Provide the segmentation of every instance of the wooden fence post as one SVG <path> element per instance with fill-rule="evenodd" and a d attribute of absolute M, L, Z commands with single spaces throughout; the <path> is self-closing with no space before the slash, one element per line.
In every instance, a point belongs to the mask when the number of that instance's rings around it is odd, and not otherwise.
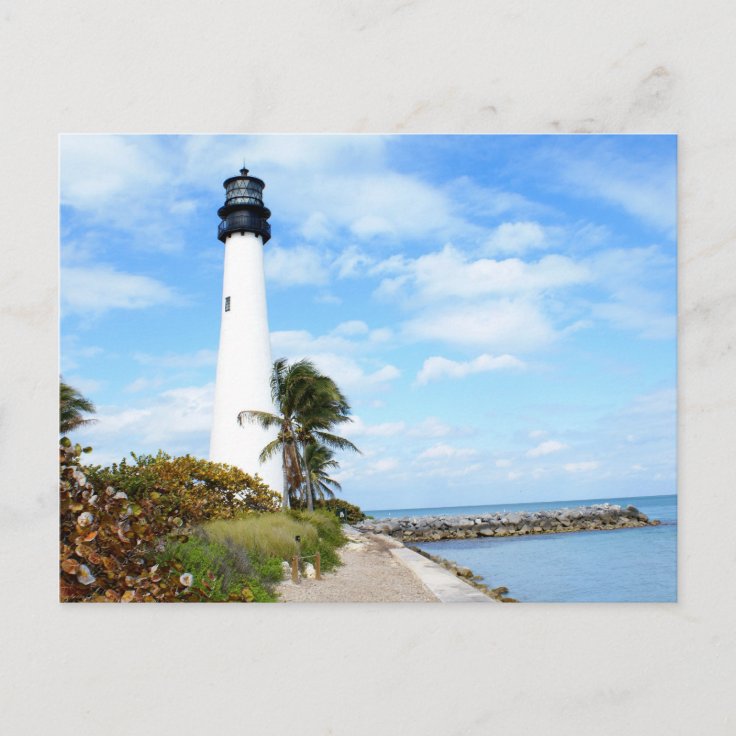
<path fill-rule="evenodd" d="M 315 555 L 315 576 L 316 580 L 321 580 L 321 556 L 318 551 Z"/>
<path fill-rule="evenodd" d="M 292 557 L 291 568 L 291 578 L 293 583 L 299 583 L 298 557 L 296 555 Z"/>

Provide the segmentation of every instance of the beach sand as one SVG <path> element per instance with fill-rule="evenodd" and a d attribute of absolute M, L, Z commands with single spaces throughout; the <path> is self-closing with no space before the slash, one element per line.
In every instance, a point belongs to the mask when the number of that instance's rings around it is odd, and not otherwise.
<path fill-rule="evenodd" d="M 362 534 L 348 528 L 344 530 L 350 541 L 338 551 L 344 564 L 333 572 L 323 573 L 322 580 L 303 579 L 297 585 L 288 580 L 281 583 L 277 588 L 281 600 L 285 602 L 437 602 L 437 598 L 419 579 L 415 574 L 391 555 L 389 548 L 402 545 L 382 535 Z"/>

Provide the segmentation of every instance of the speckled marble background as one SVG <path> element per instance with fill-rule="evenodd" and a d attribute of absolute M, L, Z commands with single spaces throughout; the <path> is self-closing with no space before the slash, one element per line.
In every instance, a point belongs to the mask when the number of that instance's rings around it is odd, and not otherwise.
<path fill-rule="evenodd" d="M 17 0 L 0 4 L 2 258 L 0 269 L 0 594 L 2 609 L 0 717 L 5 734 L 350 734 L 733 734 L 736 728 L 735 593 L 736 286 L 735 233 L 736 12 L 727 0 L 534 1 L 342 0 L 100 3 L 84 0 L 56 3 Z M 224 606 L 60 606 L 56 601 L 56 410 L 58 367 L 57 133 L 88 132 L 275 132 L 678 133 L 680 157 L 680 603 L 673 605 L 378 606 L 258 607 Z"/>

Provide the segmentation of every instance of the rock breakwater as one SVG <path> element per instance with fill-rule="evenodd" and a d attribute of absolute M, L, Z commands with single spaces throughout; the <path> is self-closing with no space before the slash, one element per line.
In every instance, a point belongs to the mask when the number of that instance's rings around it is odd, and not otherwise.
<path fill-rule="evenodd" d="M 487 514 L 451 516 L 433 516 L 369 519 L 357 524 L 357 528 L 366 532 L 386 534 L 403 541 L 431 541 L 483 537 L 498 537 L 596 530 L 606 530 L 657 525 L 659 521 L 650 519 L 635 507 L 606 504 L 534 511 L 499 512 Z"/>

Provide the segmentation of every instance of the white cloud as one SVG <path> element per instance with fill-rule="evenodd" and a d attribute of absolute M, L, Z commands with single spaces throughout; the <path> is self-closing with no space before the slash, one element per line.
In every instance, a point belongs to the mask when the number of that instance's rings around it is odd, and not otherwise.
<path fill-rule="evenodd" d="M 580 461 L 582 462 L 568 463 L 563 466 L 566 471 L 573 473 L 584 472 L 594 470 L 599 467 L 599 463 L 595 461 Z"/>
<path fill-rule="evenodd" d="M 293 330 L 275 331 L 271 333 L 271 347 L 274 354 L 300 358 L 322 352 L 337 352 L 341 354 L 354 354 L 362 352 L 370 352 L 376 344 L 384 343 L 391 339 L 393 334 L 390 328 L 370 329 L 366 323 L 359 320 L 352 320 L 339 324 L 329 332 L 323 335 L 315 336 L 306 330 Z"/>
<path fill-rule="evenodd" d="M 138 393 L 145 390 L 159 387 L 162 383 L 162 379 L 152 379 L 143 377 L 139 377 L 125 386 L 124 391 L 128 393 Z"/>
<path fill-rule="evenodd" d="M 302 358 L 318 352 L 331 351 L 338 351 L 342 353 L 355 352 L 357 346 L 344 336 L 333 332 L 320 336 L 314 336 L 306 330 L 271 331 L 271 343 L 272 353 L 276 356 L 285 355 L 292 358 Z"/>
<path fill-rule="evenodd" d="M 339 324 L 333 329 L 332 334 L 349 336 L 366 334 L 370 331 L 368 326 L 365 322 L 358 320 L 351 320 Z"/>
<path fill-rule="evenodd" d="M 350 357 L 333 353 L 317 353 L 306 356 L 313 360 L 319 370 L 334 379 L 337 384 L 342 388 L 354 391 L 383 385 L 400 377 L 400 370 L 393 365 L 387 364 L 375 370 L 371 370 L 362 366 L 354 359 Z"/>
<path fill-rule="evenodd" d="M 599 198 L 618 206 L 633 216 L 670 234 L 674 234 L 676 223 L 676 171 L 674 162 L 670 160 L 666 164 L 655 166 L 652 161 L 627 159 L 616 155 L 606 149 L 604 145 L 600 145 L 594 150 L 590 150 L 587 155 L 562 162 L 563 179 L 577 188 L 577 192 L 582 196 Z"/>
<path fill-rule="evenodd" d="M 462 378 L 468 375 L 508 368 L 523 368 L 525 364 L 520 360 L 510 355 L 493 356 L 484 354 L 470 361 L 460 362 L 437 356 L 431 357 L 425 360 L 422 367 L 417 376 L 417 383 L 422 385 L 434 380 L 446 377 L 453 378 Z"/>
<path fill-rule="evenodd" d="M 392 471 L 399 467 L 399 461 L 393 458 L 384 458 L 380 460 L 367 462 L 362 468 L 362 475 L 368 476 Z"/>
<path fill-rule="evenodd" d="M 417 459 L 428 459 L 432 460 L 454 458 L 464 458 L 473 456 L 477 454 L 477 450 L 470 448 L 456 448 L 446 444 L 437 444 L 419 454 Z"/>
<path fill-rule="evenodd" d="M 300 232 L 305 239 L 310 240 L 323 241 L 329 238 L 332 234 L 332 230 L 329 225 L 329 218 L 322 212 L 312 212 L 301 227 Z"/>
<path fill-rule="evenodd" d="M 545 256 L 536 262 L 528 262 L 515 258 L 500 260 L 485 258 L 470 261 L 465 254 L 448 244 L 441 251 L 430 253 L 402 263 L 393 262 L 396 269 L 403 268 L 405 278 L 400 284 L 412 283 L 420 298 L 426 301 L 457 297 L 468 299 L 491 295 L 527 295 L 550 289 L 561 288 L 590 281 L 592 277 L 587 267 L 576 262 L 569 257 L 553 254 Z M 380 284 L 378 294 L 385 296 L 395 288 L 396 280 L 388 280 L 388 285 Z"/>
<path fill-rule="evenodd" d="M 267 279 L 273 283 L 283 286 L 312 285 L 321 285 L 326 283 L 328 278 L 328 268 L 320 251 L 313 247 L 305 245 L 288 248 L 276 246 L 266 248 L 264 259 L 264 270 Z"/>
<path fill-rule="evenodd" d="M 589 283 L 594 276 L 588 266 L 564 256 L 549 254 L 537 261 L 527 262 L 517 258 L 499 260 L 487 258 L 471 259 L 452 245 L 445 245 L 443 249 L 414 259 L 394 255 L 372 267 L 371 273 L 384 276 L 374 293 L 377 297 L 397 301 L 415 314 L 402 324 L 404 337 L 408 340 L 438 340 L 447 343 L 504 352 L 536 350 L 547 345 L 565 333 L 565 327 L 557 328 L 553 322 L 567 316 L 551 312 L 549 294 L 557 290 Z"/>
<path fill-rule="evenodd" d="M 541 443 L 536 447 L 527 451 L 526 455 L 529 457 L 538 457 L 558 452 L 569 447 L 565 444 L 555 440 L 549 440 Z"/>
<path fill-rule="evenodd" d="M 179 153 L 162 144 L 156 138 L 144 136 L 90 135 L 63 135 L 60 140 L 61 169 L 60 174 L 61 204 L 84 214 L 88 225 L 109 229 L 106 239 L 121 238 L 126 246 L 148 251 L 174 252 L 180 250 L 185 240 L 184 229 L 188 226 L 198 209 L 198 199 L 192 199 L 191 190 L 185 192 L 181 186 L 181 162 L 172 160 Z M 93 251 L 100 252 L 99 242 Z"/>
<path fill-rule="evenodd" d="M 358 415 L 352 417 L 352 422 L 344 425 L 343 433 L 351 437 L 370 436 L 386 437 L 393 436 L 406 432 L 406 423 L 402 421 L 396 422 L 387 422 L 370 425 L 365 423 Z"/>
<path fill-rule="evenodd" d="M 334 379 L 340 387 L 355 390 L 382 386 L 399 377 L 401 373 L 396 366 L 389 364 L 382 365 L 369 356 L 359 358 L 354 356 L 370 353 L 376 343 L 383 343 L 393 334 L 387 329 L 372 330 L 363 322 L 355 320 L 342 323 L 326 335 L 314 336 L 306 330 L 278 331 L 271 333 L 272 352 L 274 356 L 284 356 L 291 360 L 306 358 L 311 359 L 320 370 Z"/>
<path fill-rule="evenodd" d="M 456 207 L 463 212 L 473 216 L 491 216 L 495 217 L 511 211 L 515 211 L 525 216 L 542 212 L 549 212 L 550 208 L 531 201 L 517 193 L 481 186 L 468 176 L 460 176 L 448 183 L 447 190 L 454 198 Z"/>
<path fill-rule="evenodd" d="M 333 267 L 337 269 L 339 279 L 348 278 L 362 275 L 366 268 L 372 264 L 373 260 L 354 244 L 341 251 L 339 255 L 333 260 Z"/>
<path fill-rule="evenodd" d="M 324 293 L 326 294 L 321 294 L 314 297 L 314 302 L 322 304 L 329 304 L 338 305 L 342 303 L 342 299 L 334 294 Z"/>
<path fill-rule="evenodd" d="M 512 461 L 508 459 L 499 459 L 495 461 L 495 466 L 501 468 L 509 467 L 512 465 Z"/>
<path fill-rule="evenodd" d="M 97 416 L 99 420 L 94 429 L 94 433 L 104 437 L 117 436 L 130 450 L 135 442 L 141 442 L 150 448 L 167 446 L 179 437 L 205 433 L 209 435 L 211 427 L 214 392 L 214 384 L 210 383 L 203 386 L 195 386 L 173 389 L 163 392 L 155 403 L 144 408 L 131 408 L 118 411 L 100 411 Z"/>
<path fill-rule="evenodd" d="M 61 170 L 61 200 L 63 204 L 90 212 L 99 212 L 101 208 L 113 203 L 119 206 L 121 198 L 128 199 L 133 189 L 144 199 L 148 190 L 155 191 L 164 184 L 165 178 L 160 156 L 156 154 L 156 148 L 143 138 L 108 135 L 63 135 L 60 140 Z M 115 212 L 111 210 L 110 215 L 115 217 Z"/>
<path fill-rule="evenodd" d="M 66 267 L 61 269 L 62 291 L 61 296 L 62 308 L 66 314 L 91 315 L 98 315 L 112 309 L 140 309 L 167 304 L 175 304 L 181 301 L 176 292 L 165 284 L 151 277 L 121 272 L 112 267 L 99 265 L 90 267 Z"/>
<path fill-rule="evenodd" d="M 507 474 L 507 478 L 512 481 L 521 478 L 523 475 L 523 473 L 516 471 L 509 471 Z"/>
<path fill-rule="evenodd" d="M 546 435 L 548 433 L 544 430 L 538 429 L 537 430 L 533 430 L 529 432 L 529 438 L 534 439 L 540 438 Z"/>
<path fill-rule="evenodd" d="M 641 248 L 613 249 L 603 252 L 588 260 L 587 264 L 607 294 L 605 299 L 591 306 L 592 316 L 610 323 L 614 328 L 631 331 L 646 339 L 673 339 L 676 333 L 675 278 L 676 258 L 657 245 Z"/>
<path fill-rule="evenodd" d="M 403 327 L 405 336 L 411 340 L 439 340 L 446 343 L 495 351 L 532 351 L 548 345 L 556 339 L 557 335 L 553 326 L 535 303 L 527 300 L 502 299 L 474 304 L 463 304 L 441 308 L 423 310 L 419 315 L 407 321 Z"/>
<path fill-rule="evenodd" d="M 492 231 L 485 244 L 485 249 L 492 253 L 502 253 L 523 254 L 530 250 L 541 249 L 548 247 L 549 243 L 544 229 L 539 223 L 526 221 L 503 223 Z"/>

